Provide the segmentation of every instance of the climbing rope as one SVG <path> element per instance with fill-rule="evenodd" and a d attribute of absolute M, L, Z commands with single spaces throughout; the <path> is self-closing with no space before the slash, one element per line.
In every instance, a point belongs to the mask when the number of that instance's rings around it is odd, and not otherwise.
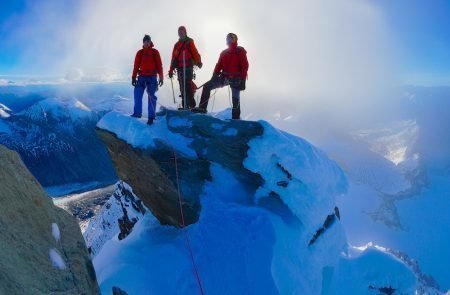
<path fill-rule="evenodd" d="M 176 176 L 177 188 L 179 204 L 181 219 L 182 224 L 181 225 L 183 231 L 186 244 L 187 247 L 190 254 L 190 256 L 192 263 L 200 294 L 203 295 L 204 293 L 202 285 L 198 271 L 195 261 L 193 253 L 188 234 L 185 224 L 185 222 L 182 204 L 182 198 L 180 188 L 179 180 L 179 176 L 177 160 L 177 156 L 175 151 L 173 151 L 174 157 L 175 168 Z"/>
<path fill-rule="evenodd" d="M 213 112 L 215 104 L 216 97 L 216 93 L 218 89 L 217 88 L 214 90 L 213 97 L 213 102 L 212 107 L 210 112 Z M 208 98 L 208 102 L 210 99 L 211 98 Z"/>

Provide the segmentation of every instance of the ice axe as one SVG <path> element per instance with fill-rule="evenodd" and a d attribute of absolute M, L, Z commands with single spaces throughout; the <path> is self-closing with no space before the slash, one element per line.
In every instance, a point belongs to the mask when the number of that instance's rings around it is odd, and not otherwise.
<path fill-rule="evenodd" d="M 172 89 L 173 99 L 175 105 L 176 103 L 175 94 L 174 90 L 173 81 L 173 77 L 170 77 Z"/>

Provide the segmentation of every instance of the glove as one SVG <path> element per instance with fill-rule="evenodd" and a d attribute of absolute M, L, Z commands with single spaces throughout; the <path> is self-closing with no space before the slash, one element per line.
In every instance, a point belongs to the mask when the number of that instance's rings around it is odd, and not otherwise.
<path fill-rule="evenodd" d="M 203 65 L 202 61 L 201 63 L 200 61 L 197 65 L 199 69 L 201 69 Z"/>
<path fill-rule="evenodd" d="M 246 89 L 246 79 L 241 79 L 240 84 L 239 90 L 240 89 L 242 91 Z"/>
<path fill-rule="evenodd" d="M 136 87 L 137 83 L 137 82 L 136 78 L 132 78 L 132 84 L 131 82 L 132 86 Z"/>
<path fill-rule="evenodd" d="M 159 87 L 162 87 L 164 83 L 163 80 L 164 79 L 159 79 L 159 84 L 158 82 Z"/>
<path fill-rule="evenodd" d="M 211 80 L 215 80 L 219 79 L 220 75 L 220 74 L 213 73 Z"/>
<path fill-rule="evenodd" d="M 170 76 L 168 77 L 172 79 L 173 77 L 173 71 L 171 71 L 173 70 L 169 71 L 168 75 Z"/>

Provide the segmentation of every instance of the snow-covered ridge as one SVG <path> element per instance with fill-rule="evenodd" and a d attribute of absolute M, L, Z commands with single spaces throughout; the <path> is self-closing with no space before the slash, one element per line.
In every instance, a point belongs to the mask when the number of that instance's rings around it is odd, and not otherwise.
<path fill-rule="evenodd" d="M 0 103 L 0 118 L 6 118 L 10 117 L 10 116 L 12 112 L 12 110 L 8 108 L 8 107 L 3 104 Z"/>
<path fill-rule="evenodd" d="M 134 225 L 137 221 L 143 217 L 148 210 L 134 193 L 131 187 L 127 184 L 123 182 L 116 183 L 114 192 L 110 198 L 93 220 L 91 220 L 85 229 L 83 235 L 90 253 L 94 257 L 96 256 L 104 244 L 109 240 L 114 238 L 120 240 L 124 238 L 131 232 Z"/>
<path fill-rule="evenodd" d="M 85 119 L 86 118 L 92 116 L 92 111 L 88 107 L 78 100 L 74 99 L 67 99 L 49 98 L 38 102 L 29 108 L 17 114 L 26 116 L 33 120 L 44 120 L 50 115 L 56 118 L 63 118 L 69 116 L 73 121 Z"/>
<path fill-rule="evenodd" d="M 418 154 L 408 150 L 414 147 L 418 137 L 419 128 L 417 122 L 414 120 L 408 120 L 396 122 L 388 127 L 377 129 L 355 131 L 353 135 L 361 138 L 370 145 L 370 149 L 396 165 L 405 164 L 405 162 L 409 161 L 408 165 L 413 167 L 408 167 L 411 169 L 418 165 L 411 162 L 418 161 L 419 156 Z"/>
<path fill-rule="evenodd" d="M 150 128 L 145 124 L 146 120 L 144 119 L 136 120 L 125 114 L 113 111 L 107 114 L 97 123 L 97 127 L 115 134 L 121 139 L 133 146 L 140 148 L 150 148 L 156 146 L 155 138 L 171 145 L 178 151 L 186 155 L 194 157 L 196 156 L 193 150 L 188 147 L 192 142 L 192 140 L 167 130 L 169 124 L 173 124 L 173 127 L 188 123 L 182 119 L 173 119 L 173 121 L 167 121 L 167 117 L 158 117 L 154 125 Z M 180 123 L 179 120 L 183 121 Z"/>
<path fill-rule="evenodd" d="M 61 193 L 65 194 L 73 192 L 72 188 L 78 189 L 78 184 L 83 188 L 87 187 L 86 184 L 96 184 L 94 188 L 99 186 L 108 185 L 117 181 L 111 162 L 104 147 L 95 133 L 95 126 L 100 116 L 97 112 L 93 111 L 77 99 L 72 98 L 66 99 L 52 97 L 44 100 L 31 96 L 22 96 L 26 101 L 30 100 L 30 105 L 23 108 L 15 107 L 20 111 L 13 113 L 7 118 L 0 118 L 0 143 L 20 153 L 27 166 L 44 187 L 50 187 L 50 192 L 55 192 L 55 188 L 62 188 Z M 21 97 L 17 97 L 17 105 L 21 105 L 20 101 Z"/>
<path fill-rule="evenodd" d="M 114 134 L 117 141 L 123 141 L 134 147 L 143 160 L 150 158 L 155 162 L 148 174 L 175 169 L 162 151 L 169 149 L 177 150 L 179 163 L 190 163 L 181 167 L 180 179 L 183 194 L 189 193 L 199 174 L 206 177 L 199 197 L 201 209 L 198 221 L 186 228 L 205 293 L 222 294 L 374 294 L 393 289 L 400 294 L 414 294 L 417 281 L 410 268 L 393 256 L 377 249 L 367 249 L 357 254 L 347 244 L 335 198 L 346 192 L 347 182 L 341 168 L 320 150 L 304 140 L 276 129 L 266 122 L 253 122 L 221 120 L 212 117 L 166 110 L 158 116 L 153 127 L 124 114 L 113 112 L 104 116 L 96 127 Z M 191 294 L 197 291 L 198 286 L 192 273 L 192 264 L 182 231 L 174 227 L 162 226 L 151 212 L 137 222 L 131 234 L 122 241 L 113 238 L 106 242 L 93 261 L 104 293 L 116 286 L 130 293 L 162 293 Z M 208 173 L 196 174 L 192 169 L 206 161 Z M 245 158 L 229 157 L 228 153 L 241 153 L 243 146 L 248 148 Z M 138 175 L 141 182 L 148 183 L 143 174 Z M 240 163 L 226 163 L 222 159 L 231 159 Z M 158 274 L 149 278 L 148 273 Z M 150 208 L 152 213 L 159 208 Z"/>
<path fill-rule="evenodd" d="M 264 128 L 264 136 L 253 139 L 249 144 L 250 148 L 247 158 L 244 163 L 245 167 L 253 172 L 261 174 L 265 182 L 257 193 L 257 197 L 263 197 L 272 192 L 277 193 L 294 214 L 302 221 L 306 229 L 314 231 L 322 225 L 326 218 L 335 208 L 335 197 L 346 192 L 347 188 L 347 181 L 343 172 L 335 162 L 329 159 L 325 153 L 310 144 L 305 140 L 276 129 L 266 122 L 261 122 Z M 286 185 L 280 185 L 283 180 Z"/>

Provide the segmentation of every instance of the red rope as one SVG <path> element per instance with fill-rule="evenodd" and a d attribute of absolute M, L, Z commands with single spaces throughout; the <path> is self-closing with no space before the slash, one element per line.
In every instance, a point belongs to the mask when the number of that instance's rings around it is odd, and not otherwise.
<path fill-rule="evenodd" d="M 188 233 L 185 226 L 185 222 L 183 210 L 182 205 L 182 198 L 180 190 L 179 177 L 176 152 L 174 150 L 174 157 L 176 176 L 177 186 L 179 205 L 182 224 L 181 225 L 183 231 L 186 244 L 187 247 L 189 251 L 195 275 L 199 289 L 200 294 L 203 295 L 204 293 L 202 285 L 194 257 L 189 238 Z"/>

